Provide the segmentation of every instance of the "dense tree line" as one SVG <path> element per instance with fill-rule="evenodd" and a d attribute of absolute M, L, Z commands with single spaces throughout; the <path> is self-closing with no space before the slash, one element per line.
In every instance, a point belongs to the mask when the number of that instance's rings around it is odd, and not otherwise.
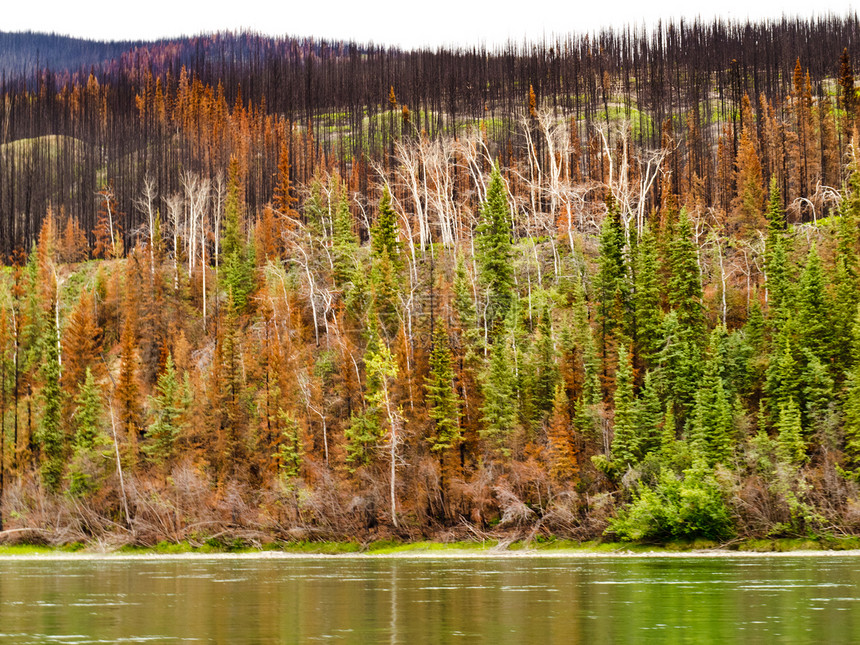
<path fill-rule="evenodd" d="M 7 90 L 2 108 L 17 132 L 2 145 L 2 205 L 31 204 L 0 226 L 9 261 L 0 281 L 0 519 L 14 535 L 51 541 L 240 538 L 491 535 L 497 532 L 642 539 L 856 533 L 860 437 L 860 176 L 856 156 L 857 99 L 850 50 L 836 46 L 830 74 L 792 53 L 787 82 L 778 57 L 753 67 L 764 80 L 757 99 L 744 88 L 709 122 L 666 118 L 655 136 L 623 118 L 583 123 L 533 79 L 510 92 L 506 128 L 494 131 L 486 114 L 470 126 L 412 132 L 419 115 L 392 83 L 383 88 L 386 132 L 362 155 L 275 110 L 267 94 L 249 100 L 187 67 L 174 71 L 144 67 L 134 86 L 120 66 L 108 77 L 59 86 L 43 73 L 34 89 Z M 853 30 L 852 19 L 748 26 L 763 44 L 820 25 Z M 726 32 L 743 41 L 741 28 L 716 22 L 709 38 Z M 449 51 L 448 73 L 469 58 Z M 393 62 L 418 54 L 387 52 Z M 242 35 L 236 43 L 269 42 Z"/>

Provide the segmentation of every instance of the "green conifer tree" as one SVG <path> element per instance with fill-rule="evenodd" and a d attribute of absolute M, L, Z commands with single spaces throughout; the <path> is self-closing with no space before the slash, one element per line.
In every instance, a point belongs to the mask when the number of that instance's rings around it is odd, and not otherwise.
<path fill-rule="evenodd" d="M 517 411 L 515 392 L 514 372 L 507 338 L 500 334 L 491 345 L 489 364 L 482 378 L 484 401 L 482 409 L 483 426 L 479 434 L 493 450 L 503 455 L 509 455 L 509 450 L 506 440 L 515 427 Z"/>
<path fill-rule="evenodd" d="M 624 250 L 625 240 L 619 212 L 614 202 L 610 200 L 607 214 L 602 223 L 598 261 L 599 270 L 596 280 L 598 339 L 598 346 L 602 367 L 602 386 L 605 394 L 611 391 L 615 368 L 613 362 L 617 355 L 615 346 L 624 321 L 625 310 L 629 292 L 627 277 L 627 267 Z"/>
<path fill-rule="evenodd" d="M 636 402 L 635 414 L 636 422 L 636 433 L 639 439 L 639 451 L 642 458 L 652 453 L 659 451 L 661 446 L 661 432 L 665 416 L 663 412 L 656 381 L 653 372 L 649 370 L 645 375 L 641 392 Z"/>
<path fill-rule="evenodd" d="M 43 339 L 41 374 L 43 382 L 42 397 L 43 412 L 39 430 L 39 441 L 43 453 L 42 480 L 48 490 L 56 492 L 60 489 L 65 463 L 65 443 L 61 424 L 62 392 L 60 386 L 60 369 L 58 339 L 55 326 L 48 324 Z"/>
<path fill-rule="evenodd" d="M 481 208 L 480 222 L 476 232 L 476 249 L 479 276 L 482 287 L 486 290 L 488 301 L 487 309 L 488 327 L 492 328 L 498 323 L 502 321 L 510 308 L 514 292 L 514 280 L 512 260 L 512 229 L 508 209 L 508 203 L 504 185 L 498 168 L 494 167 L 487 190 L 487 197 Z"/>
<path fill-rule="evenodd" d="M 544 306 L 538 327 L 538 336 L 533 348 L 534 352 L 534 372 L 532 392 L 535 411 L 540 420 L 551 413 L 555 396 L 555 389 L 560 377 L 556 356 L 557 353 L 554 346 L 549 308 Z"/>
<path fill-rule="evenodd" d="M 783 462 L 797 466 L 802 464 L 806 459 L 806 447 L 802 437 L 802 429 L 800 409 L 794 400 L 790 398 L 788 402 L 780 404 L 777 426 L 778 433 L 776 447 L 777 455 Z"/>
<path fill-rule="evenodd" d="M 850 347 L 852 358 L 852 366 L 846 376 L 845 387 L 845 392 L 842 402 L 844 418 L 844 436 L 845 440 L 844 449 L 848 474 L 860 479 L 860 306 L 855 313 L 855 321 L 852 330 L 852 340 Z"/>
<path fill-rule="evenodd" d="M 629 466 L 635 465 L 639 460 L 640 448 L 637 430 L 635 402 L 633 387 L 633 377 L 629 354 L 625 346 L 621 344 L 618 349 L 618 366 L 614 399 L 614 433 L 611 450 L 612 454 L 612 461 L 619 470 L 624 471 Z"/>
<path fill-rule="evenodd" d="M 701 347 L 704 341 L 705 323 L 702 301 L 702 290 L 698 258 L 698 250 L 694 240 L 686 210 L 682 209 L 674 238 L 670 241 L 669 250 L 670 278 L 668 292 L 669 305 L 677 312 L 678 322 L 682 331 L 695 346 Z"/>
<path fill-rule="evenodd" d="M 279 439 L 278 450 L 275 455 L 281 476 L 289 480 L 300 476 L 304 455 L 304 448 L 301 438 L 301 432 L 298 423 L 294 417 L 286 413 L 283 409 L 279 408 L 278 412 L 279 424 L 283 430 Z"/>
<path fill-rule="evenodd" d="M 826 290 L 827 279 L 814 243 L 809 252 L 806 265 L 800 277 L 797 298 L 797 327 L 801 350 L 807 349 L 824 364 L 829 364 L 833 347 L 833 329 L 831 316 L 833 304 Z"/>
<path fill-rule="evenodd" d="M 392 206 L 390 193 L 387 186 L 383 190 L 383 194 L 380 200 L 377 219 L 371 230 L 371 244 L 374 257 L 380 258 L 384 255 L 388 256 L 394 273 L 398 273 L 402 268 L 401 251 L 397 215 Z"/>
<path fill-rule="evenodd" d="M 692 444 L 707 460 L 710 464 L 727 461 L 734 448 L 733 433 L 733 413 L 730 398 L 722 375 L 724 363 L 720 350 L 722 338 L 726 333 L 718 328 L 712 333 L 708 359 L 705 366 L 703 376 L 695 395 L 695 408 L 692 420 Z"/>
<path fill-rule="evenodd" d="M 670 311 L 663 319 L 661 338 L 661 348 L 657 358 L 657 364 L 664 384 L 665 401 L 673 403 L 674 418 L 682 427 L 693 407 L 696 390 L 701 375 L 700 352 L 693 344 L 688 334 L 679 322 L 677 311 Z"/>
<path fill-rule="evenodd" d="M 429 360 L 429 373 L 424 384 L 428 409 L 428 417 L 433 420 L 434 429 L 429 439 L 432 451 L 438 452 L 451 448 L 459 442 L 460 437 L 458 401 L 454 389 L 454 375 L 452 365 L 452 358 L 447 330 L 442 321 L 438 320 L 433 332 L 431 350 Z"/>
<path fill-rule="evenodd" d="M 178 380 L 171 354 L 168 354 L 163 371 L 158 377 L 156 385 L 156 394 L 150 400 L 152 421 L 146 430 L 146 436 L 150 443 L 144 446 L 143 450 L 150 459 L 158 463 L 170 462 L 174 455 L 176 441 L 180 432 L 181 415 L 183 414 L 179 379 Z"/>
<path fill-rule="evenodd" d="M 659 350 L 660 328 L 662 320 L 662 312 L 660 306 L 660 287 L 658 277 L 657 244 L 656 238 L 647 226 L 637 247 L 635 278 L 635 290 L 633 301 L 636 314 L 636 328 L 634 341 L 636 345 L 641 364 L 649 366 Z"/>
<path fill-rule="evenodd" d="M 233 306 L 237 312 L 245 311 L 249 298 L 255 288 L 253 247 L 247 244 L 243 233 L 242 218 L 241 192 L 238 163 L 235 159 L 231 162 L 225 210 L 224 228 L 221 241 L 221 265 L 220 272 L 221 280 Z"/>
<path fill-rule="evenodd" d="M 774 349 L 770 359 L 766 374 L 765 392 L 769 401 L 769 409 L 774 420 L 778 417 L 780 407 L 788 404 L 789 400 L 795 398 L 800 389 L 800 368 L 795 357 L 794 346 L 788 333 L 781 333 L 774 342 Z"/>
<path fill-rule="evenodd" d="M 88 450 L 93 448 L 102 428 L 102 419 L 104 408 L 101 394 L 93 376 L 91 369 L 87 366 L 84 381 L 79 387 L 79 391 L 75 401 L 77 405 L 74 416 L 76 430 L 74 444 L 76 449 Z"/>
<path fill-rule="evenodd" d="M 352 281 L 356 272 L 356 256 L 358 248 L 358 239 L 353 230 L 353 223 L 346 188 L 335 185 L 333 189 L 335 200 L 331 207 L 333 212 L 332 233 L 332 260 L 334 267 L 333 275 L 336 287 L 343 288 Z"/>

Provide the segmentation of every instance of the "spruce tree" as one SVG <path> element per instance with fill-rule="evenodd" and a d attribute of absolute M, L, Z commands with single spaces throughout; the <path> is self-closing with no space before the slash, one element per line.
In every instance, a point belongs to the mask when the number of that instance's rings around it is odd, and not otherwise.
<path fill-rule="evenodd" d="M 830 408 L 830 404 L 834 399 L 834 381 L 831 377 L 827 368 L 818 358 L 806 349 L 806 365 L 801 375 L 800 381 L 801 389 L 797 397 L 802 404 L 801 413 L 803 425 L 808 431 L 812 431 L 816 423 L 824 421 Z"/>
<path fill-rule="evenodd" d="M 793 314 L 795 286 L 792 282 L 788 264 L 785 239 L 781 235 L 775 237 L 770 254 L 766 259 L 768 310 L 768 318 L 772 329 L 779 330 L 783 329 Z"/>
<path fill-rule="evenodd" d="M 398 324 L 397 305 L 397 297 L 400 272 L 402 268 L 402 260 L 400 254 L 400 243 L 398 237 L 397 216 L 390 203 L 390 195 L 386 186 L 380 201 L 378 218 L 371 230 L 371 241 L 373 262 L 371 276 L 376 310 L 387 334 L 392 335 Z"/>
<path fill-rule="evenodd" d="M 802 464 L 806 459 L 806 447 L 802 437 L 802 429 L 800 409 L 794 399 L 790 398 L 787 402 L 780 404 L 777 425 L 777 455 L 783 462 L 797 466 Z"/>
<path fill-rule="evenodd" d="M 655 376 L 653 372 L 649 370 L 645 375 L 641 392 L 635 407 L 635 417 L 636 433 L 639 439 L 639 452 L 642 458 L 652 453 L 659 451 L 661 444 L 661 430 L 665 416 L 663 412 Z"/>
<path fill-rule="evenodd" d="M 705 331 L 705 322 L 702 301 L 702 290 L 698 260 L 698 254 L 686 210 L 682 208 L 675 235 L 669 245 L 670 276 L 668 294 L 669 305 L 676 311 L 679 325 L 688 340 L 698 347 L 703 344 Z"/>
<path fill-rule="evenodd" d="M 442 321 L 438 319 L 432 337 L 432 344 L 429 360 L 429 372 L 424 385 L 428 407 L 428 416 L 433 422 L 433 431 L 429 439 L 432 451 L 439 452 L 450 448 L 457 444 L 460 438 L 458 402 L 454 389 L 454 377 L 448 333 Z"/>
<path fill-rule="evenodd" d="M 43 361 L 40 369 L 43 383 L 41 395 L 43 410 L 39 431 L 39 441 L 43 453 L 42 480 L 48 490 L 56 492 L 60 489 L 65 463 L 65 445 L 61 423 L 62 392 L 60 388 L 60 369 L 58 339 L 55 326 L 47 324 L 47 332 L 43 338 Z"/>
<path fill-rule="evenodd" d="M 618 349 L 618 366 L 614 399 L 614 433 L 611 450 L 613 464 L 622 472 L 628 467 L 638 463 L 640 451 L 633 386 L 633 377 L 629 354 L 625 346 L 621 344 Z"/>
<path fill-rule="evenodd" d="M 794 346 L 788 333 L 782 333 L 775 340 L 773 350 L 766 373 L 765 392 L 769 401 L 769 408 L 772 415 L 772 419 L 776 419 L 779 413 L 780 406 L 787 404 L 789 400 L 794 398 L 800 390 L 800 368 L 795 357 Z"/>
<path fill-rule="evenodd" d="M 379 324 L 374 308 L 369 313 L 366 331 L 368 339 L 364 354 L 365 374 L 366 372 L 365 395 L 366 406 L 363 410 L 354 412 L 345 431 L 345 437 L 347 441 L 347 462 L 353 470 L 371 463 L 384 435 L 382 400 L 384 396 L 385 380 L 393 368 L 396 374 L 396 368 L 390 351 L 380 336 L 378 328 Z"/>
<path fill-rule="evenodd" d="M 483 426 L 479 434 L 490 446 L 495 451 L 503 455 L 509 455 L 509 450 L 506 440 L 515 427 L 517 410 L 515 394 L 514 371 L 507 339 L 504 335 L 499 335 L 491 345 L 489 365 L 482 378 L 484 402 L 482 409 Z"/>
<path fill-rule="evenodd" d="M 560 377 L 558 365 L 556 361 L 556 352 L 553 340 L 549 308 L 545 306 L 538 327 L 538 337 L 533 347 L 534 359 L 534 371 L 532 391 L 534 409 L 540 419 L 552 412 L 555 395 L 555 389 Z"/>
<path fill-rule="evenodd" d="M 636 316 L 635 341 L 641 365 L 650 365 L 659 349 L 660 327 L 662 320 L 662 312 L 660 306 L 660 287 L 658 279 L 657 244 L 650 227 L 646 227 L 638 246 L 635 265 L 635 289 L 633 300 Z"/>
<path fill-rule="evenodd" d="M 371 244 L 374 257 L 378 259 L 384 255 L 388 256 L 394 273 L 398 273 L 402 269 L 401 246 L 399 239 L 399 233 L 397 215 L 392 206 L 390 193 L 386 185 L 379 203 L 379 210 L 376 221 L 371 230 Z"/>
<path fill-rule="evenodd" d="M 860 279 L 858 275 L 860 261 L 857 254 L 858 228 L 860 224 L 860 173 L 855 166 L 852 170 L 848 183 L 848 194 L 840 206 L 841 217 L 839 221 L 838 241 L 835 258 L 833 310 L 833 355 L 835 363 L 834 368 L 835 375 L 840 378 L 851 365 L 851 353 L 842 351 L 840 345 L 841 339 L 851 338 L 857 306 L 859 301 Z"/>
<path fill-rule="evenodd" d="M 831 315 L 833 305 L 826 288 L 827 280 L 815 245 L 813 244 L 809 252 L 806 265 L 800 277 L 797 298 L 797 328 L 800 338 L 800 349 L 807 349 L 824 364 L 829 364 L 833 347 L 833 329 Z"/>
<path fill-rule="evenodd" d="M 661 348 L 657 358 L 657 365 L 661 374 L 661 378 L 665 384 L 665 400 L 672 403 L 676 420 L 682 425 L 686 421 L 687 415 L 692 409 L 701 373 L 700 350 L 694 345 L 685 329 L 681 325 L 676 311 L 670 311 L 663 319 L 661 338 Z"/>
<path fill-rule="evenodd" d="M 143 451 L 154 461 L 158 463 L 169 462 L 173 458 L 175 446 L 180 430 L 180 419 L 182 412 L 180 396 L 180 386 L 174 366 L 172 355 L 168 354 L 163 371 L 159 376 L 156 385 L 156 394 L 150 400 L 152 420 L 145 433 L 150 442 L 143 447 Z"/>
<path fill-rule="evenodd" d="M 504 319 L 511 305 L 514 291 L 514 279 L 512 261 L 512 231 L 505 188 L 498 167 L 494 167 L 487 190 L 486 201 L 481 205 L 480 220 L 476 233 L 476 250 L 480 282 L 487 295 L 487 324 L 491 328 Z"/>
<path fill-rule="evenodd" d="M 605 394 L 611 391 L 615 368 L 613 362 L 617 354 L 615 347 L 619 334 L 622 330 L 628 293 L 627 274 L 627 267 L 624 250 L 625 244 L 624 233 L 617 207 L 614 202 L 610 200 L 608 211 L 601 228 L 598 262 L 599 269 L 596 281 L 598 336 L 599 350 L 602 366 L 602 386 Z"/>
<path fill-rule="evenodd" d="M 847 471 L 856 478 L 860 478 L 860 307 L 856 310 L 850 348 L 852 357 L 852 366 L 846 376 L 845 385 L 845 392 L 842 402 L 844 421 L 843 427 L 845 440 L 844 449 L 846 460 Z"/>
<path fill-rule="evenodd" d="M 231 303 L 237 312 L 245 311 L 250 296 L 254 290 L 254 267 L 253 248 L 246 243 L 243 231 L 242 218 L 241 190 L 238 163 L 235 158 L 231 161 L 225 210 L 224 228 L 221 241 L 221 258 L 220 277 Z"/>
<path fill-rule="evenodd" d="M 721 330 L 717 329 L 712 334 L 708 357 L 702 379 L 696 392 L 691 436 L 693 445 L 707 459 L 708 463 L 726 462 L 733 449 L 733 412 L 730 398 L 722 375 L 723 361 L 719 351 Z"/>
<path fill-rule="evenodd" d="M 102 429 L 102 418 L 104 410 L 101 393 L 90 368 L 86 367 L 85 380 L 79 387 L 78 395 L 74 398 L 77 405 L 74 413 L 75 431 L 74 445 L 76 449 L 88 450 L 93 448 Z"/>
<path fill-rule="evenodd" d="M 278 450 L 275 456 L 277 460 L 280 474 L 287 479 L 295 479 L 300 475 L 304 454 L 304 448 L 298 423 L 294 417 L 286 413 L 283 409 L 279 408 L 278 413 L 279 425 L 283 428 L 279 439 Z"/>

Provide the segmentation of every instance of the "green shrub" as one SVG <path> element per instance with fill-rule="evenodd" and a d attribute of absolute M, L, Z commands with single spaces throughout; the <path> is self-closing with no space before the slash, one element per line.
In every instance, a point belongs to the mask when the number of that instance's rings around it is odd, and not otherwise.
<path fill-rule="evenodd" d="M 733 535 L 733 522 L 725 502 L 723 492 L 703 458 L 697 458 L 691 467 L 683 471 L 683 478 L 665 467 L 661 470 L 657 484 L 653 487 L 642 484 L 634 494 L 633 502 L 610 523 L 609 532 L 614 532 L 620 539 L 628 541 L 663 541 L 679 539 L 704 538 L 724 541 Z"/>

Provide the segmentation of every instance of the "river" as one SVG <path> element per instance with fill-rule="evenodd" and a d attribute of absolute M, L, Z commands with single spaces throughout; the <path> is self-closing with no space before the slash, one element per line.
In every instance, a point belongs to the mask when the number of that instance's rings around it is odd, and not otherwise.
<path fill-rule="evenodd" d="M 439 558 L 197 558 L 1 559 L 0 564 L 0 643 L 181 642 L 222 643 L 457 643 L 847 643 L 860 641 L 860 559 L 854 556 L 692 558 L 454 557 Z"/>

